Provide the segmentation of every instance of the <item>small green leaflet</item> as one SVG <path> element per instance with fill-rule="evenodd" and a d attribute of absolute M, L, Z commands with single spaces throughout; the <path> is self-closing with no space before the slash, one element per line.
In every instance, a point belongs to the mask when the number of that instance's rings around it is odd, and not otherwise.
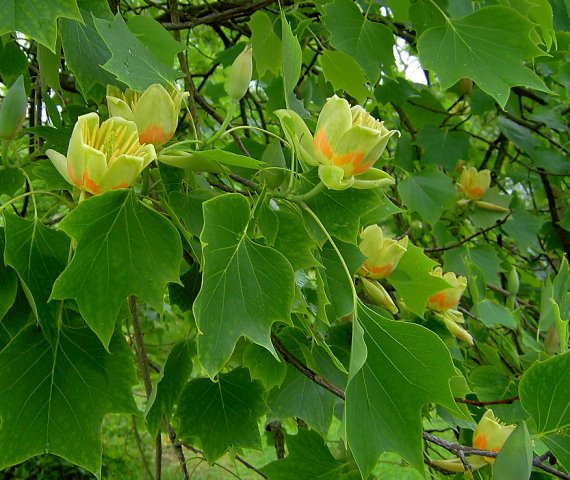
<path fill-rule="evenodd" d="M 294 274 L 291 266 L 282 254 L 272 248 L 254 243 L 246 234 L 250 219 L 250 206 L 248 200 L 239 194 L 229 194 L 206 201 L 203 205 L 204 227 L 201 236 L 203 247 L 204 265 L 202 287 L 192 308 L 201 334 L 198 338 L 198 356 L 202 366 L 211 377 L 215 376 L 223 367 L 229 358 L 238 339 L 243 336 L 264 347 L 276 355 L 270 340 L 271 325 L 277 321 L 289 323 L 294 293 Z"/>
<path fill-rule="evenodd" d="M 103 68 L 116 75 L 118 79 L 133 89 L 142 91 L 152 84 L 157 83 L 168 83 L 179 77 L 180 73 L 167 66 L 154 56 L 136 36 L 131 33 L 121 15 L 117 14 L 112 22 L 103 19 L 95 18 L 94 22 L 96 29 L 111 52 L 112 58 L 104 64 Z"/>
<path fill-rule="evenodd" d="M 323 70 L 323 74 L 326 80 L 332 84 L 334 90 L 344 90 L 350 95 L 357 99 L 358 103 L 363 103 L 368 95 L 368 91 L 365 86 L 367 80 L 361 68 L 353 57 L 340 51 L 324 50 L 323 54 L 320 59 Z M 345 74 L 349 71 L 350 75 Z"/>
<path fill-rule="evenodd" d="M 0 35 L 17 31 L 27 36 L 45 46 L 54 52 L 57 38 L 57 22 L 58 18 L 68 18 L 81 20 L 81 16 L 75 0 L 6 0 L 2 2 L 2 13 L 0 16 Z"/>
<path fill-rule="evenodd" d="M 77 246 L 71 262 L 56 281 L 50 298 L 59 299 L 75 298 L 83 317 L 105 346 L 109 343 L 120 311 L 129 295 L 135 295 L 148 302 L 160 312 L 163 307 L 163 299 L 166 283 L 179 281 L 179 266 L 182 250 L 179 234 L 169 221 L 161 215 L 141 204 L 131 189 L 121 189 L 93 197 L 83 202 L 60 223 L 60 229 L 76 240 Z"/>
<path fill-rule="evenodd" d="M 54 351 L 50 346 L 40 329 L 34 326 L 29 326 L 21 331 L 0 353 L 0 415 L 2 422 L 0 429 L 0 470 L 45 452 L 54 453 L 100 476 L 102 450 L 100 434 L 103 417 L 109 413 L 138 413 L 130 388 L 136 381 L 131 354 L 122 335 L 118 331 L 113 337 L 109 346 L 110 353 L 103 348 L 95 335 L 87 328 L 61 328 Z"/>
<path fill-rule="evenodd" d="M 423 469 L 421 411 L 424 404 L 434 402 L 446 407 L 462 416 L 453 399 L 449 382 L 456 374 L 449 350 L 438 336 L 420 325 L 388 320 L 359 302 L 357 309 L 357 319 L 353 325 L 352 355 L 348 385 L 346 390 L 345 415 L 346 439 L 360 470 L 362 478 L 368 478 L 381 453 L 387 451 L 395 452 L 419 470 Z"/>
<path fill-rule="evenodd" d="M 522 406 L 534 421 L 536 426 L 533 437 L 538 438 L 550 448 L 560 463 L 566 470 L 570 470 L 570 388 L 570 352 L 554 356 L 542 362 L 536 362 L 524 373 L 519 386 L 519 393 Z"/>
<path fill-rule="evenodd" d="M 523 62 L 545 54 L 530 37 L 535 25 L 512 9 L 504 6 L 491 6 L 479 10 L 469 16 L 459 19 L 446 18 L 446 23 L 426 30 L 417 41 L 420 60 L 424 68 L 434 70 L 438 75 L 442 88 L 447 89 L 463 78 L 471 78 L 484 91 L 493 97 L 503 109 L 506 105 L 511 86 L 524 86 L 547 92 L 548 88 L 540 78 Z"/>
<path fill-rule="evenodd" d="M 220 374 L 216 382 L 206 378 L 194 379 L 188 383 L 180 397 L 177 413 L 180 422 L 179 437 L 191 441 L 198 440 L 209 463 L 213 463 L 229 449 L 241 447 L 261 449 L 261 442 L 257 420 L 267 409 L 264 399 L 264 389 L 260 382 L 251 380 L 247 369 L 239 368 L 227 373 Z"/>

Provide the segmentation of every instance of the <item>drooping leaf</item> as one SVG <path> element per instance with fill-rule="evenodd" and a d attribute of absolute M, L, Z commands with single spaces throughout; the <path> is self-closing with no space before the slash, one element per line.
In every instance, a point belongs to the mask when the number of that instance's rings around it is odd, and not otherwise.
<path fill-rule="evenodd" d="M 450 379 L 456 375 L 450 353 L 437 335 L 419 325 L 388 320 L 359 303 L 357 310 L 358 320 L 354 322 L 351 364 L 345 404 L 346 439 L 357 463 L 363 478 L 367 478 L 382 452 L 389 451 L 397 453 L 419 470 L 423 470 L 421 410 L 424 404 L 430 402 L 438 403 L 462 415 L 456 407 L 449 385 Z"/>
<path fill-rule="evenodd" d="M 548 92 L 545 83 L 523 62 L 544 54 L 531 38 L 531 32 L 534 28 L 534 24 L 510 8 L 502 6 L 489 6 L 461 19 L 449 19 L 442 25 L 431 28 L 422 33 L 418 41 L 418 48 L 420 60 L 424 68 L 431 69 L 437 73 L 442 88 L 447 89 L 463 78 L 470 78 L 484 91 L 490 95 L 504 108 L 509 96 L 510 88 L 514 86 L 525 86 Z"/>
<path fill-rule="evenodd" d="M 157 83 L 165 84 L 177 78 L 180 74 L 164 64 L 152 54 L 138 38 L 131 33 L 121 15 L 117 14 L 112 21 L 95 18 L 94 23 L 96 29 L 112 54 L 111 58 L 102 67 L 115 75 L 119 80 L 135 90 L 144 90 L 152 84 Z"/>
<path fill-rule="evenodd" d="M 2 422 L 0 429 L 0 469 L 19 463 L 33 456 L 47 452 L 56 454 L 100 476 L 102 450 L 100 434 L 103 417 L 109 413 L 123 413 L 136 414 L 137 410 L 130 387 L 136 382 L 131 354 L 122 335 L 118 331 L 113 337 L 109 346 L 110 353 L 104 349 L 94 334 L 87 328 L 73 328 L 63 327 L 59 332 L 58 342 L 53 350 L 38 327 L 30 326 L 20 332 L 0 354 L 0 415 Z"/>
<path fill-rule="evenodd" d="M 6 264 L 15 269 L 27 291 L 29 302 L 39 323 L 50 342 L 54 342 L 56 333 L 59 302 L 49 302 L 50 289 L 67 264 L 70 240 L 65 234 L 44 226 L 38 219 L 32 220 L 23 219 L 14 215 L 5 215 L 6 250 L 5 255 Z"/>
<path fill-rule="evenodd" d="M 368 95 L 368 92 L 365 86 L 366 82 L 366 78 L 361 68 L 353 57 L 340 51 L 325 50 L 320 59 L 325 79 L 333 86 L 334 90 L 343 90 L 350 95 L 357 99 L 358 103 L 363 103 Z M 346 72 L 352 72 L 347 76 Z"/>
<path fill-rule="evenodd" d="M 294 35 L 288 22 L 284 14 L 281 15 L 282 24 L 282 36 L 281 40 L 282 44 L 282 52 L 281 67 L 285 96 L 287 97 L 292 93 L 296 85 L 300 75 L 302 63 L 302 51 L 298 40 Z"/>
<path fill-rule="evenodd" d="M 288 209 L 281 208 L 276 214 L 279 224 L 278 234 L 275 239 L 273 247 L 284 255 L 291 264 L 295 271 L 310 267 L 318 264 L 313 254 L 316 245 L 308 233 L 300 215 Z"/>
<path fill-rule="evenodd" d="M 272 480 L 299 480 L 310 479 L 329 480 L 346 479 L 344 472 L 346 465 L 332 456 L 323 439 L 319 434 L 311 430 L 299 429 L 297 435 L 285 435 L 289 454 L 286 458 L 271 462 L 260 470 Z"/>
<path fill-rule="evenodd" d="M 260 78 L 264 77 L 267 71 L 272 73 L 277 76 L 281 69 L 281 42 L 275 33 L 270 17 L 263 10 L 258 10 L 252 15 L 248 24 L 252 33 L 251 40 L 256 69 Z"/>
<path fill-rule="evenodd" d="M 478 313 L 478 317 L 487 327 L 492 328 L 499 326 L 503 326 L 511 329 L 516 330 L 517 324 L 511 311 L 504 306 L 490 300 L 486 299 L 477 304 L 476 311 Z"/>
<path fill-rule="evenodd" d="M 394 56 L 392 51 L 394 40 L 392 32 L 384 25 L 370 21 L 364 17 L 357 4 L 349 0 L 335 0 L 324 7 L 326 13 L 323 20 L 327 29 L 331 32 L 331 43 L 335 48 L 356 59 L 366 74 L 370 83 L 375 84 L 379 79 L 380 71 L 389 72 L 391 67 L 394 63 Z"/>
<path fill-rule="evenodd" d="M 402 298 L 408 309 L 417 315 L 423 317 L 424 312 L 428 298 L 435 293 L 445 288 L 448 288 L 448 284 L 442 279 L 429 274 L 438 264 L 423 253 L 422 249 L 411 244 L 408 244 L 407 251 L 400 260 L 396 269 L 388 276 L 388 281 Z"/>
<path fill-rule="evenodd" d="M 51 298 L 58 299 L 75 298 L 83 317 L 106 347 L 111 337 L 120 311 L 128 295 L 134 295 L 148 302 L 160 312 L 163 307 L 163 299 L 166 283 L 179 281 L 179 264 L 182 252 L 179 234 L 169 221 L 159 214 L 141 204 L 131 189 L 121 189 L 92 197 L 83 202 L 62 221 L 59 227 L 78 243 L 72 261 L 54 284 Z"/>
<path fill-rule="evenodd" d="M 566 470 L 570 469 L 570 407 L 570 390 L 567 386 L 570 382 L 570 353 L 565 353 L 550 358 L 542 362 L 536 362 L 524 373 L 519 386 L 519 392 L 521 404 L 534 421 L 536 426 L 534 435 L 547 445 L 557 458 L 559 462 Z"/>
<path fill-rule="evenodd" d="M 267 409 L 263 396 L 264 390 L 260 382 L 251 380 L 247 369 L 239 368 L 227 373 L 220 374 L 217 382 L 204 378 L 191 380 L 181 394 L 177 411 L 180 424 L 179 436 L 183 439 L 198 440 L 208 461 L 212 463 L 225 453 L 229 448 L 261 448 L 261 441 L 258 428 L 257 420 Z"/>
<path fill-rule="evenodd" d="M 410 173 L 398 186 L 398 190 L 404 203 L 410 210 L 418 213 L 427 222 L 433 225 L 441 216 L 445 210 L 451 207 L 457 195 L 455 188 L 452 183 L 450 178 L 437 170 L 431 169 L 415 174 Z"/>
<path fill-rule="evenodd" d="M 41 0 L 7 0 L 2 3 L 2 15 L 0 15 L 0 35 L 17 31 L 20 32 L 50 49 L 54 52 L 57 36 L 57 22 L 58 18 L 68 18 L 81 20 L 81 16 L 75 0 L 55 0 L 48 2 Z"/>
<path fill-rule="evenodd" d="M 499 452 L 493 468 L 493 480 L 528 480 L 532 474 L 533 449 L 531 439 L 525 422 L 523 421 L 509 436 Z"/>
<path fill-rule="evenodd" d="M 195 345 L 188 340 L 183 340 L 175 345 L 170 352 L 166 362 L 160 373 L 160 376 L 147 404 L 147 408 L 145 416 L 148 432 L 152 438 L 156 437 L 164 415 L 169 422 L 173 411 L 173 409 L 187 382 L 193 366 L 192 361 L 192 354 L 195 353 Z"/>
<path fill-rule="evenodd" d="M 294 276 L 292 268 L 282 254 L 272 248 L 254 243 L 246 234 L 250 218 L 250 207 L 247 199 L 238 194 L 229 194 L 215 198 L 204 203 L 204 228 L 201 235 L 204 260 L 202 288 L 194 304 L 193 311 L 199 328 L 202 333 L 198 338 L 198 356 L 203 367 L 210 376 L 216 375 L 228 360 L 238 339 L 243 335 L 274 353 L 270 338 L 271 325 L 277 321 L 288 322 L 294 295 Z"/>

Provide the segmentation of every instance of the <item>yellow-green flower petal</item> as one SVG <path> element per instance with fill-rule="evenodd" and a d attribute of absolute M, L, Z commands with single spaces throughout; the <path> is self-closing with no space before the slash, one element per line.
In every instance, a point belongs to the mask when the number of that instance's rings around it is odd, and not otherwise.
<path fill-rule="evenodd" d="M 329 165 L 320 165 L 318 168 L 318 173 L 319 177 L 325 186 L 330 189 L 337 190 L 344 190 L 350 188 L 354 182 L 354 177 L 345 178 L 344 174 L 344 170 L 340 167 L 333 166 Z"/>

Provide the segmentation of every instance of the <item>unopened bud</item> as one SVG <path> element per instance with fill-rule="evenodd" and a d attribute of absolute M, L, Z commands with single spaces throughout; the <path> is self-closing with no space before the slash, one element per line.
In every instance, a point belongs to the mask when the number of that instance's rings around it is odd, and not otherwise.
<path fill-rule="evenodd" d="M 484 201 L 477 200 L 475 203 L 478 207 L 491 211 L 503 213 L 506 213 L 510 211 L 508 208 L 503 207 L 496 204 Z"/>
<path fill-rule="evenodd" d="M 249 87 L 251 81 L 253 69 L 252 50 L 248 45 L 237 57 L 232 65 L 226 84 L 226 90 L 230 99 L 235 102 L 239 102 L 245 95 Z"/>
<path fill-rule="evenodd" d="M 371 302 L 388 310 L 394 314 L 398 313 L 398 309 L 389 294 L 385 289 L 379 282 L 374 280 L 370 280 L 364 277 L 360 277 L 364 289 L 367 295 Z"/>
<path fill-rule="evenodd" d="M 519 276 L 515 266 L 512 266 L 507 275 L 507 289 L 511 295 L 515 295 L 519 292 L 520 283 Z"/>
<path fill-rule="evenodd" d="M 21 130 L 25 117 L 27 105 L 27 98 L 25 90 L 23 77 L 21 74 L 9 89 L 2 103 L 0 111 L 0 138 L 7 140 L 11 140 L 15 138 Z"/>

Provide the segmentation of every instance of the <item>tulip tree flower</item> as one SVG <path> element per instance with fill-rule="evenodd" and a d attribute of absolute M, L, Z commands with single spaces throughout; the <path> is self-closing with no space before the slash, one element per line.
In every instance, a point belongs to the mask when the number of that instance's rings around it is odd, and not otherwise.
<path fill-rule="evenodd" d="M 167 91 L 161 84 L 152 84 L 142 94 L 136 91 L 128 89 L 124 92 L 114 86 L 107 86 L 107 102 L 110 116 L 117 116 L 135 122 L 138 129 L 140 143 L 151 143 L 156 147 L 162 145 L 172 138 L 178 125 L 178 118 L 183 100 L 188 94 L 187 92 L 181 93 L 173 86 L 169 86 Z"/>
<path fill-rule="evenodd" d="M 153 144 L 141 145 L 139 141 L 139 135 L 135 123 L 120 117 L 112 117 L 99 125 L 99 116 L 95 113 L 89 113 L 79 117 L 72 132 L 66 157 L 60 153 L 48 148 L 46 153 L 59 172 L 69 183 L 90 194 L 97 194 L 120 188 L 126 188 L 135 183 L 137 178 L 145 167 L 157 157 Z"/>
<path fill-rule="evenodd" d="M 498 453 L 503 446 L 510 434 L 515 430 L 516 426 L 503 424 L 494 414 L 492 410 L 487 410 L 479 422 L 473 435 L 472 446 L 477 449 L 495 452 Z M 458 458 L 432 461 L 433 464 L 450 472 L 465 472 L 465 467 L 462 461 Z M 473 471 L 477 470 L 490 464 L 494 464 L 496 459 L 492 457 L 478 456 L 473 455 L 466 458 Z"/>
<path fill-rule="evenodd" d="M 360 106 L 351 107 L 347 101 L 335 95 L 328 99 L 319 116 L 314 138 L 298 114 L 290 110 L 278 110 L 276 114 L 280 120 L 287 138 L 301 159 L 310 166 L 318 166 L 319 179 L 330 189 L 341 190 L 352 187 L 357 188 L 371 188 L 393 184 L 393 178 L 382 170 L 371 168 L 384 151 L 391 136 L 399 132 L 395 130 L 387 130 L 383 123 L 374 118 Z"/>
<path fill-rule="evenodd" d="M 467 200 L 480 200 L 485 194 L 489 188 L 491 180 L 489 169 L 478 171 L 473 167 L 467 167 L 462 170 L 459 181 L 457 184 L 458 189 Z"/>
<path fill-rule="evenodd" d="M 466 277 L 461 276 L 457 276 L 452 272 L 442 273 L 441 267 L 437 267 L 429 274 L 441 278 L 442 278 L 451 286 L 438 292 L 437 292 L 429 297 L 427 303 L 428 308 L 437 312 L 443 312 L 456 306 L 467 285 Z"/>
<path fill-rule="evenodd" d="M 398 241 L 384 237 L 381 227 L 377 225 L 370 225 L 363 230 L 360 235 L 362 240 L 359 245 L 360 250 L 367 258 L 360 269 L 359 274 L 368 278 L 377 280 L 385 278 L 393 272 L 401 258 L 407 250 L 408 240 L 407 235 Z"/>

